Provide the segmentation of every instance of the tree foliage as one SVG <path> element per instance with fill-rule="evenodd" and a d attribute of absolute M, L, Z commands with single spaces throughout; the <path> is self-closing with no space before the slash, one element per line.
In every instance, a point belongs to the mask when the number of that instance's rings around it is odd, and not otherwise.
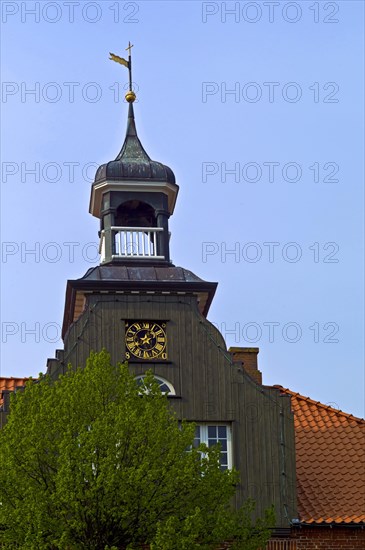
<path fill-rule="evenodd" d="M 107 352 L 92 353 L 85 368 L 74 370 L 70 367 L 67 373 L 55 382 L 43 375 L 37 382 L 29 382 L 24 391 L 13 395 L 8 423 L 0 433 L 0 541 L 5 548 L 42 549 L 135 549 L 149 543 L 152 550 L 214 549 L 222 541 L 235 538 L 234 548 L 255 549 L 265 544 L 269 534 L 267 527 L 273 515 L 251 526 L 251 504 L 234 513 L 229 505 L 239 478 L 236 471 L 221 471 L 219 464 L 219 448 L 193 448 L 194 424 L 179 423 L 151 373 L 146 376 L 144 395 L 125 365 L 112 366 Z"/>

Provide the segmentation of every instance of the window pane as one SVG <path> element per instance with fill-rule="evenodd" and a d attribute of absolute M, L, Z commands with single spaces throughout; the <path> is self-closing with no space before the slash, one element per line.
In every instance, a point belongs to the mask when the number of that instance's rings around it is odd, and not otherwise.
<path fill-rule="evenodd" d="M 211 447 L 217 445 L 217 440 L 215 439 L 208 439 L 208 447 Z"/>
<path fill-rule="evenodd" d="M 162 393 L 169 393 L 170 391 L 170 390 L 166 383 L 162 382 L 160 384 L 160 389 Z"/>
<path fill-rule="evenodd" d="M 218 437 L 226 439 L 227 437 L 227 430 L 226 426 L 218 426 Z"/>
<path fill-rule="evenodd" d="M 219 442 L 221 445 L 221 450 L 222 452 L 226 452 L 227 450 L 227 440 L 219 440 Z"/>
<path fill-rule="evenodd" d="M 220 457 L 220 461 L 221 465 L 227 465 L 228 463 L 227 456 L 224 452 L 224 454 L 221 453 Z"/>
<path fill-rule="evenodd" d="M 208 438 L 210 439 L 215 438 L 217 437 L 216 432 L 216 426 L 208 426 Z"/>

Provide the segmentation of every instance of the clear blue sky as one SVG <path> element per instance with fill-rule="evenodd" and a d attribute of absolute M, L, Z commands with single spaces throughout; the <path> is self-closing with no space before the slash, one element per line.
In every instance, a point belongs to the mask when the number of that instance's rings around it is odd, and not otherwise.
<path fill-rule="evenodd" d="M 138 96 L 135 111 L 140 138 L 150 156 L 173 167 L 180 189 L 176 209 L 170 221 L 172 260 L 207 280 L 220 282 L 209 317 L 221 330 L 229 346 L 258 346 L 260 367 L 266 384 L 279 384 L 358 416 L 364 416 L 363 315 L 363 92 L 364 5 L 362 1 L 318 2 L 132 2 L 1 2 L 2 13 L 2 183 L 2 283 L 1 318 L 2 337 L 1 376 L 36 376 L 62 344 L 58 336 L 63 314 L 66 280 L 78 278 L 99 261 L 96 256 L 98 221 L 88 213 L 90 187 L 96 166 L 117 156 L 124 137 L 127 107 L 123 100 L 127 69 L 108 60 L 108 51 L 124 56 L 129 39 L 133 44 L 134 87 Z"/>

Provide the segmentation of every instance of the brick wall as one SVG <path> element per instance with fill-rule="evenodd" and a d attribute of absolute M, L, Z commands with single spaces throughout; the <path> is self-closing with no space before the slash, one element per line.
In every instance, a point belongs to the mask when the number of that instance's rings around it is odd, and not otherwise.
<path fill-rule="evenodd" d="M 258 369 L 258 361 L 257 357 L 259 352 L 259 348 L 234 347 L 230 347 L 228 351 L 232 354 L 233 360 L 236 363 L 241 363 L 244 369 L 258 384 L 262 385 L 262 373 Z"/>
<path fill-rule="evenodd" d="M 300 528 L 293 528 L 290 539 L 283 540 L 271 540 L 268 544 L 266 550 L 365 550 L 365 529 L 357 528 L 335 527 L 302 527 Z"/>

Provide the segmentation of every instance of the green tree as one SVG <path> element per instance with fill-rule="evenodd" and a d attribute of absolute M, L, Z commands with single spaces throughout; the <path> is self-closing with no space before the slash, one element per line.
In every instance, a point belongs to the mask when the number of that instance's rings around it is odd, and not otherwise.
<path fill-rule="evenodd" d="M 13 395 L 8 423 L 0 433 L 0 541 L 5 548 L 44 549 L 134 549 L 149 543 L 154 550 L 214 549 L 220 541 L 235 538 L 235 548 L 253 549 L 263 546 L 269 535 L 267 525 L 272 519 L 272 515 L 252 526 L 250 519 L 250 505 L 235 513 L 229 505 L 239 478 L 236 471 L 221 471 L 219 464 L 219 448 L 193 448 L 194 425 L 177 421 L 165 395 L 160 390 L 151 373 L 147 376 L 143 394 L 126 365 L 112 366 L 107 351 L 91 354 L 84 369 L 70 370 L 55 382 L 43 375 L 37 382 L 29 382 L 24 391 Z"/>

